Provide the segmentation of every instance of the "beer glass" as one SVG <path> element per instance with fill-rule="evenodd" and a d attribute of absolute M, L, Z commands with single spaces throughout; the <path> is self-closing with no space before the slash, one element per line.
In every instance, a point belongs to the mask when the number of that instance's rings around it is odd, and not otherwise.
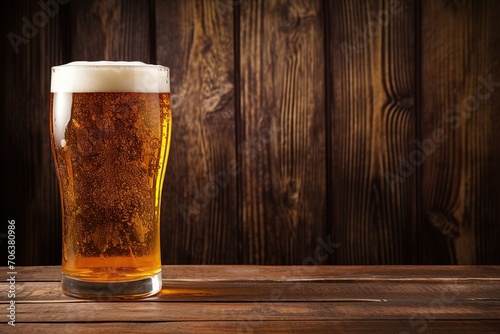
<path fill-rule="evenodd" d="M 160 209 L 162 189 L 169 150 L 171 131 L 171 113 L 169 71 L 166 67 L 135 62 L 75 62 L 52 67 L 50 102 L 50 131 L 52 151 L 59 184 L 62 207 L 63 240 L 62 263 L 62 286 L 64 293 L 71 296 L 94 299 L 137 298 L 156 294 L 161 288 L 160 227 Z"/>

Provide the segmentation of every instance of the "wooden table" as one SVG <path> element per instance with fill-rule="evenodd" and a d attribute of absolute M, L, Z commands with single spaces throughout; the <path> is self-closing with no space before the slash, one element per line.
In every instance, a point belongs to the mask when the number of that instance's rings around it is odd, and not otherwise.
<path fill-rule="evenodd" d="M 193 266 L 164 266 L 163 289 L 159 295 L 142 300 L 130 301 L 100 302 L 70 298 L 62 294 L 60 283 L 60 266 L 16 267 L 15 284 L 15 328 L 7 324 L 10 301 L 8 294 L 10 284 L 3 279 L 1 284 L 1 317 L 0 332 L 45 333 L 104 333 L 217 332 L 240 333 L 268 332 L 289 333 L 293 332 L 310 333 L 358 332 L 375 333 L 500 333 L 500 266 Z M 2 266 L 4 276 L 10 270 Z"/>

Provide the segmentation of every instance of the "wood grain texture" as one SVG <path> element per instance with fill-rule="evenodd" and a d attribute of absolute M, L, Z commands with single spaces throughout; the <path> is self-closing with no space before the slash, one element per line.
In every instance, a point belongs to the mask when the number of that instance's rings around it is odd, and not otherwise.
<path fill-rule="evenodd" d="M 60 259 L 61 249 L 61 211 L 59 203 L 59 192 L 53 164 L 49 136 L 49 116 L 50 66 L 66 60 L 69 48 L 67 31 L 61 28 L 68 24 L 69 5 L 62 5 L 52 8 L 50 16 L 44 13 L 37 2 L 29 1 L 14 2 L 2 3 L 2 13 L 9 13 L 2 20 L 2 59 L 0 63 L 1 73 L 1 105 L 0 120 L 2 137 L 2 149 L 1 153 L 4 171 L 2 175 L 2 192 L 6 199 L 2 205 L 2 215 L 0 243 L 2 256 L 1 263 L 7 263 L 7 240 L 6 235 L 8 220 L 15 220 L 17 253 L 15 263 L 53 263 L 54 259 Z M 13 45 L 7 37 L 11 33 Z"/>
<path fill-rule="evenodd" d="M 158 295 L 146 299 L 131 301 L 135 303 L 150 302 L 263 302 L 308 302 L 359 303 L 380 303 L 404 301 L 417 305 L 425 306 L 437 298 L 455 304 L 468 303 L 500 303 L 500 289 L 499 266 L 489 266 L 478 267 L 462 266 L 434 266 L 430 267 L 402 266 L 247 266 L 163 266 L 163 289 Z M 16 304 L 67 303 L 89 303 L 89 301 L 67 297 L 62 292 L 60 283 L 61 269 L 58 265 L 47 267 L 18 267 L 16 278 Z M 0 304 L 10 303 L 6 295 L 0 297 Z M 0 283 L 0 289 L 8 290 L 8 282 Z"/>
<path fill-rule="evenodd" d="M 331 229 L 336 241 L 342 245 L 336 253 L 336 261 L 340 264 L 396 264 L 416 262 L 414 244 L 416 196 L 415 176 L 412 172 L 398 180 L 401 162 L 411 154 L 415 132 L 416 116 L 414 108 L 415 91 L 414 30 L 414 1 L 336 1 L 329 3 L 328 29 L 330 34 L 329 53 L 330 70 L 328 76 L 331 100 L 328 111 L 331 115 L 331 143 L 332 153 L 331 181 L 333 216 Z"/>
<path fill-rule="evenodd" d="M 48 332 L 86 332 L 104 330 L 108 333 L 166 331 L 180 332 L 200 329 L 204 332 L 298 332 L 302 331 L 327 332 L 338 331 L 370 332 L 419 333 L 425 331 L 440 333 L 458 332 L 493 333 L 498 329 L 500 316 L 500 266 L 254 266 L 242 265 L 238 266 L 164 266 L 163 288 L 159 295 L 139 300 L 106 302 L 71 298 L 63 295 L 59 281 L 48 282 L 43 280 L 60 272 L 60 267 L 19 267 L 17 276 L 25 281 L 16 282 L 16 327 L 27 331 L 36 325 Z M 0 304 L 5 306 L 10 301 L 4 296 L 0 296 Z M 8 282 L 0 283 L 0 289 L 7 289 Z M 0 330 L 8 328 L 4 322 Z"/>
<path fill-rule="evenodd" d="M 316 263 L 324 261 L 331 255 L 323 252 L 317 259 L 312 257 L 318 244 L 317 238 L 325 238 L 326 207 L 325 162 L 325 115 L 323 25 L 321 1 L 296 1 L 292 3 L 278 1 L 245 1 L 241 3 L 240 16 L 241 120 L 241 142 L 237 144 L 242 166 L 241 182 L 242 208 L 243 263 L 262 264 L 301 264 L 310 258 Z"/>
<path fill-rule="evenodd" d="M 218 1 L 191 0 L 175 2 L 158 1 L 156 5 L 157 61 L 171 68 L 171 78 L 173 121 L 172 142 L 164 186 L 162 208 L 162 231 L 163 263 L 222 264 L 238 262 L 237 212 L 236 156 L 235 143 L 233 33 L 233 6 L 220 7 Z"/>
<path fill-rule="evenodd" d="M 492 1 L 439 1 L 435 2 L 422 2 L 422 140 L 426 142 L 428 153 L 422 168 L 423 230 L 421 237 L 422 263 L 494 264 L 500 260 L 499 195 L 500 135 L 498 129 L 500 125 L 500 40 L 497 23 L 500 3 Z"/>
<path fill-rule="evenodd" d="M 498 319 L 500 312 L 499 302 L 488 303 L 484 302 L 471 302 L 451 303 L 443 307 L 429 307 L 430 298 L 426 304 L 414 304 L 410 302 L 389 302 L 381 303 L 347 302 L 273 302 L 244 303 L 238 302 L 191 302 L 187 303 L 165 302 L 160 303 L 156 302 L 139 303 L 123 302 L 106 302 L 92 303 L 90 308 L 88 303 L 44 303 L 44 308 L 37 304 L 28 304 L 20 305 L 18 317 L 20 323 L 31 322 L 82 322 L 139 321 L 146 322 L 169 321 L 206 321 L 210 320 L 229 321 L 291 321 L 307 321 L 313 319 L 320 321 L 340 319 L 359 320 L 365 319 L 376 320 L 408 319 L 409 317 L 422 318 L 429 316 L 435 319 L 450 320 L 456 319 L 469 320 L 485 320 Z"/>
<path fill-rule="evenodd" d="M 113 60 L 142 61 L 148 64 L 151 60 L 150 47 L 149 2 L 145 0 L 136 1 L 132 0 L 76 0 L 71 3 L 72 13 L 72 59 L 89 61 L 98 60 Z"/>
<path fill-rule="evenodd" d="M 376 334 L 399 333 L 416 333 L 425 328 L 425 333 L 441 334 L 446 332 L 453 333 L 475 333 L 479 330 L 483 333 L 498 333 L 499 321 L 472 321 L 454 320 L 426 321 L 394 320 L 367 321 L 351 320 L 317 321 L 265 321 L 259 320 L 253 321 L 249 319 L 243 321 L 195 321 L 191 322 L 175 321 L 148 323 L 112 322 L 90 323 L 23 323 L 22 328 L 28 333 L 71 333 L 88 334 L 131 333 L 150 334 L 163 332 L 184 333 L 202 332 L 207 333 L 286 333 L 303 333 L 307 332 L 318 333 L 371 333 Z M 10 331 L 6 324 L 0 324 L 0 330 Z"/>
<path fill-rule="evenodd" d="M 251 302 L 263 301 L 274 302 L 280 301 L 287 302 L 319 301 L 324 302 L 348 302 L 383 303 L 389 300 L 410 300 L 414 304 L 424 304 L 429 302 L 429 296 L 440 296 L 441 292 L 445 297 L 454 298 L 457 302 L 468 301 L 495 301 L 500 302 L 500 279 L 470 279 L 462 281 L 454 281 L 447 279 L 437 280 L 432 278 L 427 280 L 402 279 L 398 280 L 366 280 L 360 279 L 328 280 L 324 282 L 301 280 L 303 281 L 287 281 L 265 282 L 231 281 L 227 280 L 215 281 L 204 280 L 194 281 L 172 281 L 164 278 L 162 291 L 157 295 L 140 301 L 157 302 Z M 85 303 L 89 301 L 69 297 L 63 294 L 60 282 L 16 282 L 16 304 L 26 304 L 46 302 L 55 303 Z M 0 297 L 0 304 L 8 304 L 7 295 Z M 8 291 L 9 284 L 0 282 L 0 286 Z"/>
<path fill-rule="evenodd" d="M 498 266 L 427 266 L 423 267 L 394 265 L 382 266 L 282 266 L 268 266 L 242 265 L 238 266 L 218 265 L 167 265 L 162 267 L 162 278 L 171 282 L 223 282 L 311 282 L 330 283 L 346 281 L 400 281 L 404 280 L 433 282 L 449 280 L 455 282 L 473 280 L 498 280 Z M 16 282 L 61 282 L 61 266 L 24 266 L 16 268 L 18 274 Z M 3 271 L 8 272 L 6 266 Z"/>
<path fill-rule="evenodd" d="M 500 12 L 500 5 L 494 0 L 354 0 L 248 0 L 174 1 L 152 0 L 76 0 L 60 5 L 52 17 L 32 34 L 24 24 L 43 19 L 39 0 L 3 1 L 0 24 L 3 36 L 0 87 L 0 110 L 1 154 L 4 159 L 1 189 L 5 195 L 0 232 L 0 263 L 6 264 L 6 221 L 16 219 L 17 264 L 59 264 L 61 251 L 61 211 L 57 181 L 49 145 L 48 110 L 50 66 L 76 60 L 137 60 L 170 66 L 174 114 L 172 148 L 166 173 L 162 210 L 162 263 L 247 264 L 500 264 L 500 191 L 500 134 L 496 130 L 500 124 L 500 41 L 495 24 Z M 15 54 L 8 38 L 9 32 L 30 35 Z"/>

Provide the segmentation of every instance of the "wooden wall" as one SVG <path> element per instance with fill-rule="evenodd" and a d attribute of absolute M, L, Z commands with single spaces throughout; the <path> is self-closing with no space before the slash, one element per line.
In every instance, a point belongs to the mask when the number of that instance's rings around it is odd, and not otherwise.
<path fill-rule="evenodd" d="M 76 60 L 136 60 L 170 66 L 174 116 L 172 144 L 163 193 L 162 212 L 162 259 L 165 264 L 483 264 L 500 264 L 500 35 L 498 31 L 500 0 L 427 0 L 217 0 L 205 1 L 61 0 L 44 15 L 39 1 L 2 1 L 3 59 L 1 69 L 2 192 L 6 198 L 2 207 L 3 233 L 8 219 L 16 219 L 17 265 L 59 264 L 61 249 L 61 211 L 56 177 L 50 150 L 48 108 L 50 66 Z M 5 234 L 0 235 L 1 247 L 6 249 Z"/>

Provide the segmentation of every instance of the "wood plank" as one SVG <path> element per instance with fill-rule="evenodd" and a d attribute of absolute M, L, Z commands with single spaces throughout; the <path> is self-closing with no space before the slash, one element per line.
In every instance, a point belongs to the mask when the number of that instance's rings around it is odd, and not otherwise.
<path fill-rule="evenodd" d="M 500 179 L 497 167 L 500 163 L 500 117 L 498 111 L 500 107 L 500 37 L 497 32 L 500 3 L 493 1 L 461 1 L 450 3 L 442 1 L 422 2 L 422 137 L 426 142 L 427 155 L 422 170 L 423 226 L 420 238 L 423 262 L 429 264 L 498 264 L 500 260 L 500 238 L 498 190 Z"/>
<path fill-rule="evenodd" d="M 242 265 L 233 266 L 225 265 L 169 265 L 162 267 L 163 280 L 171 282 L 256 282 L 325 282 L 348 281 L 463 281 L 500 280 L 500 266 L 392 266 L 264 266 Z M 37 266 L 33 267 L 17 267 L 16 282 L 41 282 L 48 281 L 59 282 L 61 278 L 61 266 Z M 8 272 L 7 267 L 0 267 L 0 272 Z"/>
<path fill-rule="evenodd" d="M 338 332 L 383 334 L 392 333 L 417 333 L 425 329 L 425 333 L 498 333 L 500 321 L 446 320 L 435 321 L 430 319 L 408 320 L 356 321 L 267 321 L 247 319 L 243 321 L 204 321 L 182 322 L 135 323 L 125 322 L 77 323 L 23 323 L 18 326 L 28 333 L 78 333 L 82 334 L 135 333 L 143 334 L 164 332 L 187 333 L 199 332 L 208 333 L 301 333 L 307 332 L 318 333 L 327 333 Z M 0 331 L 13 330 L 2 322 L 0 326 Z"/>
<path fill-rule="evenodd" d="M 147 324 L 153 322 L 162 322 L 162 328 L 180 332 L 204 327 L 204 331 L 299 332 L 307 328 L 316 332 L 329 332 L 333 329 L 372 332 L 408 332 L 478 332 L 495 332 L 500 322 L 500 266 L 266 266 L 163 266 L 172 269 L 164 280 L 164 288 L 158 296 L 131 302 L 94 302 L 70 298 L 62 295 L 59 282 L 32 282 L 33 278 L 48 276 L 59 271 L 59 266 L 46 267 L 20 267 L 17 275 L 28 278 L 27 282 L 16 281 L 16 320 L 18 326 L 28 329 L 33 324 L 44 328 L 80 330 L 89 332 L 96 328 L 88 322 L 99 322 L 103 330 L 116 331 L 128 321 L 128 332 L 146 332 L 158 330 L 158 324 Z M 7 283 L 0 283 L 0 289 L 7 290 Z M 118 322 L 115 328 L 111 322 Z M 3 305 L 8 301 L 1 299 Z"/>
<path fill-rule="evenodd" d="M 0 262 L 3 266 L 7 261 L 7 250 L 6 233 L 8 220 L 16 220 L 16 263 L 29 264 L 50 263 L 61 255 L 61 213 L 56 176 L 53 165 L 49 136 L 49 119 L 50 67 L 65 61 L 69 53 L 68 30 L 64 28 L 69 22 L 69 4 L 63 4 L 50 10 L 50 15 L 45 13 L 37 1 L 16 1 L 1 3 L 1 12 L 7 14 L 2 16 L 2 59 L 0 63 L 1 77 L 0 81 L 1 99 L 0 126 L 2 135 L 1 154 L 3 158 L 2 191 L 6 196 L 2 211 L 2 222 L 0 230 L 1 258 Z M 12 45 L 8 36 L 14 41 Z"/>
<path fill-rule="evenodd" d="M 410 301 L 376 303 L 370 302 L 345 302 L 341 303 L 329 302 L 266 302 L 244 303 L 236 302 L 232 303 L 210 302 L 205 303 L 195 302 L 184 303 L 168 302 L 133 303 L 127 302 L 67 303 L 44 303 L 42 308 L 39 304 L 21 304 L 16 306 L 16 321 L 20 323 L 29 322 L 80 322 L 139 321 L 144 322 L 167 321 L 202 321 L 209 320 L 228 321 L 257 320 L 261 321 L 276 320 L 286 321 L 292 319 L 296 321 L 354 319 L 360 319 L 372 320 L 420 318 L 474 320 L 488 320 L 500 318 L 500 302 L 477 302 L 465 301 L 458 304 L 444 304 L 438 299 L 434 302 L 423 304 L 414 304 Z"/>
<path fill-rule="evenodd" d="M 331 100 L 328 111 L 331 115 L 331 143 L 332 153 L 331 182 L 333 214 L 331 233 L 341 246 L 335 254 L 337 264 L 410 264 L 416 262 L 416 252 L 415 235 L 416 179 L 413 171 L 402 179 L 396 178 L 401 169 L 400 159 L 406 159 L 411 153 L 414 146 L 416 116 L 414 107 L 415 95 L 414 22 L 415 8 L 414 1 L 329 1 L 327 28 L 331 37 L 329 53 L 330 70 L 328 76 Z"/>
<path fill-rule="evenodd" d="M 324 64 L 322 1 L 286 1 L 277 0 L 273 1 L 243 1 L 240 8 L 241 130 L 238 152 L 242 168 L 242 208 L 243 264 L 301 264 L 309 259 L 319 245 L 317 239 L 325 236 L 326 209 L 325 163 Z M 330 254 L 319 252 L 318 259 L 312 258 L 315 263 L 326 261 Z"/>
<path fill-rule="evenodd" d="M 500 302 L 500 277 L 495 281 L 490 280 L 474 281 L 381 281 L 342 281 L 322 283 L 316 282 L 209 282 L 173 282 L 165 280 L 161 292 L 156 296 L 138 300 L 133 302 L 206 302 L 210 301 L 229 302 L 283 301 L 365 302 L 410 301 L 415 304 L 422 304 L 429 303 L 434 299 L 441 299 L 455 303 L 466 301 Z M 46 303 L 63 302 L 72 303 L 89 301 L 68 297 L 63 294 L 60 282 L 16 282 L 16 304 L 33 303 Z M 7 294 L 0 296 L 0 303 L 10 303 Z M 2 290 L 9 291 L 9 283 L 0 283 Z"/>
<path fill-rule="evenodd" d="M 147 63 L 151 62 L 150 46 L 149 1 L 121 0 L 77 0 L 72 2 L 72 59 L 77 60 L 115 60 L 142 61 Z"/>
<path fill-rule="evenodd" d="M 234 96 L 233 7 L 229 6 L 222 11 L 217 0 L 207 1 L 192 0 L 179 2 L 156 1 L 157 61 L 171 68 L 173 122 L 172 141 L 163 194 L 162 229 L 161 235 L 163 264 L 217 264 L 238 263 L 236 167 Z"/>

